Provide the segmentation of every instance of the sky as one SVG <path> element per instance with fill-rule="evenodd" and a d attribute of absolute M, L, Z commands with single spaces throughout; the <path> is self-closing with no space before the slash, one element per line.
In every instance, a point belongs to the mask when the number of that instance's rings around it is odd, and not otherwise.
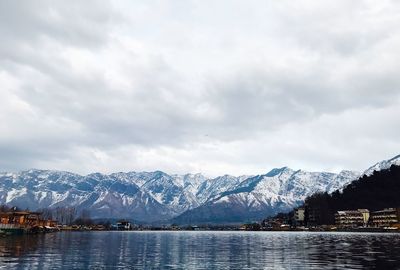
<path fill-rule="evenodd" d="M 350 1 L 346 0 L 324 1 L 219 0 L 67 1 L 36 1 L 6 0 L 0 3 L 0 171 L 16 171 L 32 168 L 66 170 L 78 173 L 162 170 L 169 173 L 202 173 L 212 176 L 227 174 L 237 175 L 265 173 L 273 168 L 286 166 L 296 169 L 337 172 L 343 169 L 362 171 L 376 162 L 400 154 L 400 1 Z"/>

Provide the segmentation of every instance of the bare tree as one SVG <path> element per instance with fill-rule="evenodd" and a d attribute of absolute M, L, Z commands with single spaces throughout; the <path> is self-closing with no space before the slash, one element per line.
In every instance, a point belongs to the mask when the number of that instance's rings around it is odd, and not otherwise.
<path fill-rule="evenodd" d="M 0 212 L 6 212 L 10 211 L 10 207 L 6 205 L 0 205 Z"/>
<path fill-rule="evenodd" d="M 92 225 L 93 223 L 92 219 L 91 218 L 90 210 L 87 209 L 83 209 L 80 214 L 79 218 L 75 220 L 75 223 L 81 225 Z"/>
<path fill-rule="evenodd" d="M 66 210 L 66 224 L 70 225 L 75 220 L 76 216 L 76 211 L 75 207 L 68 207 Z"/>
<path fill-rule="evenodd" d="M 53 209 L 49 208 L 45 208 L 37 210 L 42 213 L 42 217 L 45 219 L 52 220 L 54 215 L 53 211 L 54 213 Z"/>

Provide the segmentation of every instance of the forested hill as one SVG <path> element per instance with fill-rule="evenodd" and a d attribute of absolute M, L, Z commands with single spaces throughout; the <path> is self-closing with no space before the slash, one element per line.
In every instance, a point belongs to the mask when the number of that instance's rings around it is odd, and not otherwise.
<path fill-rule="evenodd" d="M 400 207 L 400 166 L 392 165 L 389 169 L 378 171 L 374 171 L 372 175 L 369 176 L 365 175 L 344 188 L 342 192 L 338 190 L 331 194 L 325 193 L 318 193 L 306 198 L 305 203 L 308 209 L 316 209 L 321 215 L 320 220 L 321 224 L 332 224 L 333 222 L 334 213 L 339 210 L 347 210 L 364 208 L 373 211 L 391 207 Z"/>

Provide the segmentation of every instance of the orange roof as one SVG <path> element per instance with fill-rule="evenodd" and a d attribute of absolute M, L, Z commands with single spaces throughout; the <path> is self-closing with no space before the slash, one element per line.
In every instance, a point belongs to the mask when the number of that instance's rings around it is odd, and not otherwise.
<path fill-rule="evenodd" d="M 41 213 L 40 212 L 36 212 L 22 211 L 17 211 L 13 212 L 8 212 L 4 214 L 11 215 L 32 215 L 30 214 L 37 215 L 41 215 Z"/>

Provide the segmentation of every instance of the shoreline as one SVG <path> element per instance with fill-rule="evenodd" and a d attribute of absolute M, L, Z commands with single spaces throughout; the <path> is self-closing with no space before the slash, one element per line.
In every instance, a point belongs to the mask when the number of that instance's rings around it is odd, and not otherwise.
<path fill-rule="evenodd" d="M 387 230 L 383 229 L 367 230 L 221 230 L 211 229 L 205 230 L 207 229 L 201 230 L 184 230 L 186 229 L 178 230 L 171 230 L 165 229 L 161 230 L 157 229 L 136 229 L 132 230 L 61 230 L 58 232 L 234 232 L 276 232 L 293 233 L 297 233 L 301 232 L 306 233 L 400 233 L 400 230 Z"/>

